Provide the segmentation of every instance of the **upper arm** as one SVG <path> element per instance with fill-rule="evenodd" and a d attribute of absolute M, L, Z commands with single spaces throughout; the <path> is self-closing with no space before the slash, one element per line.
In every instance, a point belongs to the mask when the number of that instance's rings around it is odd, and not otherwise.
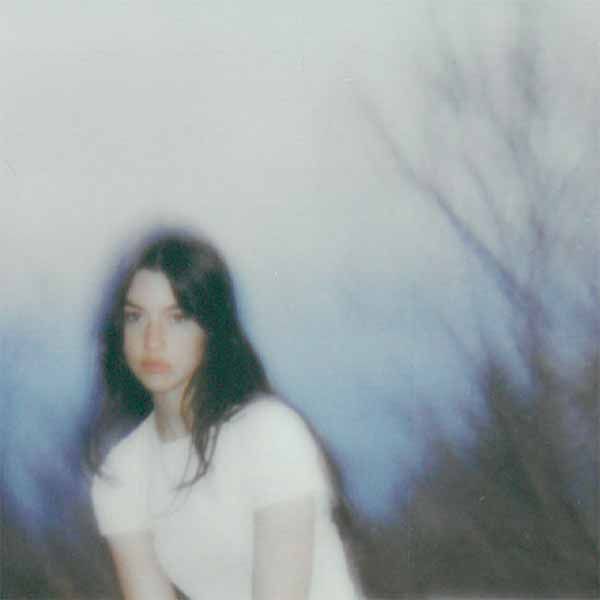
<path fill-rule="evenodd" d="M 148 490 L 147 465 L 152 465 L 152 457 L 148 453 L 148 445 L 143 435 L 145 431 L 142 425 L 131 434 L 116 445 L 108 454 L 102 465 L 102 475 L 98 474 L 93 478 L 91 488 L 91 499 L 99 530 L 106 537 L 147 530 L 150 525 L 148 506 Z"/>
<path fill-rule="evenodd" d="M 258 402 L 248 409 L 246 425 L 247 471 L 248 498 L 253 510 L 253 600 L 304 600 L 309 597 L 314 559 L 316 523 L 325 510 L 329 510 L 332 494 L 327 469 L 318 444 L 307 426 L 295 412 L 277 401 L 266 400 Z"/>
<path fill-rule="evenodd" d="M 316 501 L 310 494 L 296 499 L 277 503 L 258 510 L 254 514 L 254 529 L 253 600 L 305 600 L 308 596 L 312 574 L 315 530 L 316 508 Z"/>
<path fill-rule="evenodd" d="M 146 531 L 108 536 L 107 540 L 116 568 L 125 600 L 177 600 L 174 590 L 159 564 L 153 546 L 150 532 Z"/>

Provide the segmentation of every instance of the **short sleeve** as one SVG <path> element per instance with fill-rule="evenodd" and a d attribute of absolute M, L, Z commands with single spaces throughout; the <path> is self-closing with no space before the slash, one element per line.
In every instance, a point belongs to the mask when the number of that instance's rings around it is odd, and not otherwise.
<path fill-rule="evenodd" d="M 245 444 L 247 452 L 250 499 L 255 510 L 282 501 L 291 500 L 307 494 L 313 494 L 320 499 L 329 500 L 331 496 L 331 487 L 324 459 L 317 442 L 300 416 L 280 401 L 268 399 L 262 399 L 252 403 L 244 411 Z"/>
<path fill-rule="evenodd" d="M 99 530 L 102 535 L 107 536 L 144 530 L 149 528 L 147 489 L 143 475 L 143 464 L 140 460 L 139 444 L 134 444 L 132 440 L 125 440 L 126 443 L 118 444 L 108 455 L 102 469 L 103 475 L 94 477 L 91 490 L 92 503 Z"/>

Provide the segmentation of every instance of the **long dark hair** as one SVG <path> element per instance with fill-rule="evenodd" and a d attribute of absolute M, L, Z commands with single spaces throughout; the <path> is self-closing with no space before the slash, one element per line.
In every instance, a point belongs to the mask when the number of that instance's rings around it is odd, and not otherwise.
<path fill-rule="evenodd" d="M 231 276 L 223 259 L 211 243 L 204 238 L 184 231 L 161 228 L 151 233 L 117 272 L 116 278 L 109 287 L 109 299 L 101 315 L 98 332 L 100 356 L 99 388 L 101 405 L 89 436 L 88 463 L 93 472 L 98 473 L 104 457 L 111 444 L 148 415 L 152 408 L 151 396 L 130 370 L 123 352 L 123 308 L 127 292 L 135 273 L 141 269 L 157 271 L 166 276 L 181 310 L 200 325 L 206 334 L 206 345 L 202 362 L 188 386 L 192 415 L 191 434 L 198 457 L 198 470 L 186 484 L 194 483 L 205 473 L 209 465 L 220 426 L 256 394 L 271 390 L 261 362 L 244 333 L 239 320 Z"/>

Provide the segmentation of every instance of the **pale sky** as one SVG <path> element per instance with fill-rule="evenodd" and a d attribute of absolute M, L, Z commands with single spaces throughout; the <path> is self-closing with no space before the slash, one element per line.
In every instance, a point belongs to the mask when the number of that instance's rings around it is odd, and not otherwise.
<path fill-rule="evenodd" d="M 346 462 L 359 501 L 384 510 L 397 482 L 389 474 L 417 462 L 418 447 L 405 434 L 414 425 L 400 422 L 409 407 L 434 395 L 434 389 L 457 385 L 465 391 L 450 345 L 428 307 L 437 303 L 465 310 L 464 284 L 468 274 L 462 254 L 441 218 L 404 183 L 362 113 L 360 98 L 366 97 L 378 107 L 403 147 L 423 152 L 418 120 L 424 109 L 418 73 L 436 52 L 427 2 L 357 1 L 304 2 L 170 1 L 37 2 L 4 0 L 0 5 L 0 196 L 3 212 L 1 265 L 5 291 L 1 300 L 6 322 L 37 334 L 50 356 L 58 343 L 65 354 L 80 352 L 100 285 L 122 244 L 156 221 L 194 225 L 211 235 L 229 259 L 239 285 L 243 314 L 270 371 L 286 396 L 309 414 Z M 568 73 L 592 102 L 598 89 L 599 4 L 592 0 L 556 6 L 542 19 L 553 42 L 546 50 L 562 62 L 577 57 Z M 463 53 L 476 46 L 492 56 L 514 35 L 513 2 L 460 1 L 436 6 L 437 20 Z M 369 468 L 371 482 L 356 474 Z"/>

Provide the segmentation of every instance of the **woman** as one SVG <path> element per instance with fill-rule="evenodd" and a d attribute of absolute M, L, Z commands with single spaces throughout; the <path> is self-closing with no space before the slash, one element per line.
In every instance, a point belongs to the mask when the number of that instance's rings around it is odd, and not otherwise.
<path fill-rule="evenodd" d="M 349 599 L 356 597 L 356 588 L 332 514 L 338 502 L 323 455 L 302 419 L 273 395 L 260 362 L 239 324 L 231 279 L 223 260 L 209 243 L 187 234 L 163 232 L 144 244 L 119 281 L 101 331 L 101 367 L 105 403 L 90 443 L 93 471 L 92 498 L 99 529 L 107 540 L 126 599 L 173 600 L 179 590 L 192 600 Z"/>

